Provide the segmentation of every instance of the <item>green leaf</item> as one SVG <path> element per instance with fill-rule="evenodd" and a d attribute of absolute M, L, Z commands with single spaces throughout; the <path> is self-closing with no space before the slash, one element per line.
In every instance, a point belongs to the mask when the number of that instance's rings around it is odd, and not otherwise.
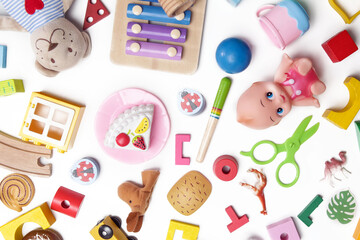
<path fill-rule="evenodd" d="M 340 223 L 345 224 L 350 223 L 354 216 L 355 206 L 356 206 L 354 197 L 350 192 L 348 189 L 347 191 L 343 191 L 334 196 L 331 200 L 328 206 L 327 213 L 328 217 L 333 220 L 337 219 Z"/>

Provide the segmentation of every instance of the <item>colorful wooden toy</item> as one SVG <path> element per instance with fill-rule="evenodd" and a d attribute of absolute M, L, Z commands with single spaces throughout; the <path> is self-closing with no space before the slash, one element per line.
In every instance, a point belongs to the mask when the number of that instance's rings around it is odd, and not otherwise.
<path fill-rule="evenodd" d="M 8 96 L 18 92 L 22 92 L 26 91 L 24 90 L 23 81 L 21 80 L 15 79 L 11 79 L 9 80 L 5 80 L 0 82 L 0 96 Z"/>
<path fill-rule="evenodd" d="M 176 134 L 175 139 L 175 164 L 178 165 L 190 165 L 190 158 L 188 157 L 183 157 L 183 142 L 190 142 L 191 136 L 190 134 Z"/>
<path fill-rule="evenodd" d="M 98 177 L 100 170 L 100 166 L 97 160 L 88 156 L 77 161 L 73 166 L 71 170 L 71 173 L 72 179 L 81 184 L 89 185 L 96 181 Z"/>
<path fill-rule="evenodd" d="M 356 227 L 354 232 L 353 237 L 355 240 L 360 240 L 360 218 L 359 220 Z"/>
<path fill-rule="evenodd" d="M 356 44 L 346 29 L 331 38 L 321 45 L 333 63 L 339 62 L 343 60 L 358 50 L 358 48 Z"/>
<path fill-rule="evenodd" d="M 27 234 L 24 236 L 22 240 L 63 240 L 62 236 L 56 231 L 52 229 L 44 229 L 46 230 L 40 229 L 36 229 L 32 231 L 31 231 Z"/>
<path fill-rule="evenodd" d="M 213 171 L 214 173 L 220 180 L 225 181 L 229 181 L 233 180 L 236 176 L 238 172 L 238 163 L 235 158 L 229 155 L 223 155 L 218 157 L 215 161 L 213 165 Z"/>
<path fill-rule="evenodd" d="M 356 202 L 354 197 L 349 190 L 344 190 L 346 191 L 342 191 L 331 198 L 331 200 L 328 205 L 327 214 L 329 218 L 333 220 L 337 220 L 342 224 L 347 224 L 351 222 L 354 217 L 355 213 Z"/>
<path fill-rule="evenodd" d="M 345 172 L 343 171 L 345 171 L 351 174 L 351 172 L 347 170 L 344 166 L 346 164 L 347 160 L 345 155 L 346 153 L 345 151 L 341 151 L 339 154 L 339 156 L 341 160 L 335 159 L 334 157 L 329 160 L 331 161 L 326 161 L 325 163 L 324 178 L 321 180 L 325 180 L 326 179 L 331 186 L 334 187 L 333 179 L 340 181 L 342 180 L 336 177 L 338 172 L 341 172 L 346 178 Z"/>
<path fill-rule="evenodd" d="M 123 229 L 121 227 L 121 220 L 119 217 L 111 216 L 107 216 L 102 220 L 98 222 L 96 226 L 92 229 L 91 229 L 90 233 L 95 240 L 101 240 L 105 239 L 114 240 L 137 240 L 137 238 L 132 236 L 127 236 Z"/>
<path fill-rule="evenodd" d="M 228 215 L 230 218 L 232 222 L 231 223 L 227 225 L 227 227 L 231 234 L 233 232 L 244 225 L 249 222 L 248 216 L 246 214 L 242 216 L 239 218 L 232 206 L 228 206 L 225 210 Z"/>
<path fill-rule="evenodd" d="M 329 0 L 329 2 L 331 6 L 342 18 L 346 24 L 351 24 L 356 17 L 360 14 L 360 11 L 358 11 L 354 14 L 352 16 L 348 15 L 339 2 L 342 2 L 338 0 Z"/>
<path fill-rule="evenodd" d="M 134 66 L 151 69 L 165 71 L 190 74 L 196 71 L 198 64 L 202 33 L 204 19 L 207 0 L 198 0 L 191 9 L 184 12 L 174 17 L 169 17 L 157 1 L 149 0 L 140 1 L 130 0 L 118 0 L 116 10 L 114 25 L 111 53 L 111 58 L 114 63 L 123 65 Z M 181 5 L 187 6 L 187 2 L 192 2 L 195 0 L 162 0 L 166 11 Z M 184 10 L 182 7 L 178 10 Z M 186 54 L 182 53 L 186 50 Z M 155 24 L 155 21 L 160 23 Z"/>
<path fill-rule="evenodd" d="M 183 231 L 182 238 L 182 239 L 189 240 L 197 240 L 198 235 L 200 230 L 199 226 L 174 220 L 171 220 L 166 238 L 166 240 L 173 240 L 175 233 L 176 229 L 177 230 Z"/>
<path fill-rule="evenodd" d="M 354 123 L 355 125 L 357 138 L 359 147 L 359 151 L 360 149 L 360 121 L 355 121 Z"/>
<path fill-rule="evenodd" d="M 7 46 L 3 45 L 0 45 L 0 68 L 6 68 L 7 64 Z"/>
<path fill-rule="evenodd" d="M 82 202 L 85 196 L 85 195 L 79 193 L 69 189 L 61 186 L 57 191 L 52 201 L 51 205 L 51 209 L 75 218 L 77 215 Z"/>
<path fill-rule="evenodd" d="M 192 214 L 198 210 L 206 201 L 210 195 L 212 190 L 212 186 L 210 182 L 204 175 L 197 171 L 190 171 L 177 181 L 170 190 L 167 195 L 168 200 L 175 210 L 184 215 L 188 216 Z"/>
<path fill-rule="evenodd" d="M 45 144 L 47 149 L 57 148 L 58 152 L 63 153 L 72 147 L 85 109 L 85 107 L 61 100 L 52 96 L 41 93 L 33 92 L 31 96 L 30 100 L 21 129 L 19 134 L 24 141 L 28 141 L 30 140 L 36 145 Z"/>
<path fill-rule="evenodd" d="M 0 227 L 0 231 L 6 240 L 22 240 L 23 238 L 22 229 L 24 224 L 28 222 L 35 223 L 39 225 L 44 229 L 49 228 L 56 220 L 49 207 L 46 202 L 41 205 L 15 219 Z"/>
<path fill-rule="evenodd" d="M 281 240 L 285 239 L 294 240 L 299 240 L 301 239 L 295 224 L 292 218 L 290 217 L 289 217 L 282 220 L 267 226 L 267 229 L 270 236 L 271 240 Z"/>
<path fill-rule="evenodd" d="M 198 153 L 196 160 L 199 162 L 203 162 L 205 157 L 212 138 L 222 111 L 224 104 L 231 86 L 231 80 L 226 77 L 221 80 L 215 100 L 211 111 L 210 117 L 208 121 Z"/>
<path fill-rule="evenodd" d="M 21 212 L 23 207 L 27 206 L 32 200 L 34 196 L 35 192 L 35 187 L 31 179 L 25 175 L 15 173 L 9 175 L 2 180 L 0 184 L 0 197 L 1 201 L 5 204 L 5 206 L 16 211 Z"/>
<path fill-rule="evenodd" d="M 160 0 L 157 2 L 159 2 L 161 6 L 169 17 L 175 17 L 181 14 L 185 11 L 192 7 L 196 0 Z"/>
<path fill-rule="evenodd" d="M 190 89 L 185 89 L 178 93 L 178 107 L 180 111 L 186 115 L 190 116 L 194 116 L 200 114 L 205 108 L 206 103 L 204 98 L 200 92 Z"/>
<path fill-rule="evenodd" d="M 360 81 L 353 77 L 348 77 L 344 82 L 345 86 L 348 88 L 349 94 L 350 97 L 347 105 L 343 109 L 339 111 L 329 110 L 329 109 L 324 112 L 322 116 L 331 122 L 335 125 L 341 128 L 346 130 L 357 114 L 360 109 Z"/>
<path fill-rule="evenodd" d="M 106 17 L 110 15 L 110 13 L 101 1 L 102 0 L 95 0 L 97 1 L 89 0 L 88 1 L 85 18 L 83 26 L 83 30 L 85 30 Z"/>
<path fill-rule="evenodd" d="M 299 215 L 298 213 L 298 218 L 307 226 L 309 227 L 313 222 L 310 216 L 315 209 L 323 202 L 323 200 L 322 196 L 318 195 L 303 209 L 303 210 Z"/>
<path fill-rule="evenodd" d="M 0 166 L 12 171 L 39 176 L 47 177 L 51 176 L 52 170 L 52 165 L 50 164 L 43 165 L 40 161 L 41 157 L 47 158 L 51 158 L 52 150 L 48 149 L 44 146 L 37 146 L 31 143 L 25 142 L 21 140 L 6 134 L 0 131 Z"/>

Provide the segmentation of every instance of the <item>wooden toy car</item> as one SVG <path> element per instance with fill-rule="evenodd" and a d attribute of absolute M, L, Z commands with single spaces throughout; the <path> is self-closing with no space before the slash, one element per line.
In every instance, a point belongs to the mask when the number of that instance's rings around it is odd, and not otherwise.
<path fill-rule="evenodd" d="M 132 236 L 127 236 L 123 229 L 121 227 L 121 220 L 119 217 L 111 216 L 110 215 L 99 221 L 95 227 L 90 231 L 90 233 L 93 237 L 96 240 L 108 239 L 113 240 L 137 240 L 137 238 Z"/>

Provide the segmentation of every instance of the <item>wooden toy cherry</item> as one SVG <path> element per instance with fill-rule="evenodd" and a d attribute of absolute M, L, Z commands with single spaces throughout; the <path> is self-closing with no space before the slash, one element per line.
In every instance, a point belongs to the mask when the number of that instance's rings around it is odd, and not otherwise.
<path fill-rule="evenodd" d="M 51 205 L 51 209 L 62 213 L 72 217 L 75 218 L 77 215 L 81 204 L 85 196 L 85 195 L 76 192 L 67 188 L 61 186 L 56 193 L 52 201 Z"/>
<path fill-rule="evenodd" d="M 333 63 L 339 62 L 343 60 L 358 50 L 358 48 L 356 44 L 348 32 L 348 31 L 344 30 L 331 38 L 321 45 Z"/>

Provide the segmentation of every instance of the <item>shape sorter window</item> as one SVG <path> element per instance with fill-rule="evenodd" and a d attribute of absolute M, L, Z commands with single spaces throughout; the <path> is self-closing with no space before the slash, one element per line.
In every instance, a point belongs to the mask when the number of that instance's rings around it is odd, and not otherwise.
<path fill-rule="evenodd" d="M 74 109 L 68 108 L 64 106 L 41 98 L 35 97 L 32 101 L 32 105 L 26 118 L 26 124 L 24 129 L 24 133 L 35 138 L 39 139 L 43 142 L 51 143 L 52 144 L 62 146 L 64 145 L 68 135 L 75 113 Z"/>

